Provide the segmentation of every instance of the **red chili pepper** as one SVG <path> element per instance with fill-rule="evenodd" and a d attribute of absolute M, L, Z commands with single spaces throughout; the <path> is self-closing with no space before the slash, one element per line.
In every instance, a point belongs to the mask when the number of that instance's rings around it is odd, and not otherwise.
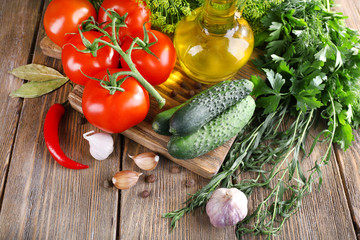
<path fill-rule="evenodd" d="M 55 104 L 51 107 L 47 113 L 44 124 L 44 136 L 46 145 L 49 151 L 55 160 L 61 165 L 67 168 L 74 169 L 85 169 L 89 166 L 78 163 L 68 158 L 62 150 L 59 143 L 58 131 L 58 127 L 61 119 L 65 112 L 64 106 L 60 104 Z"/>

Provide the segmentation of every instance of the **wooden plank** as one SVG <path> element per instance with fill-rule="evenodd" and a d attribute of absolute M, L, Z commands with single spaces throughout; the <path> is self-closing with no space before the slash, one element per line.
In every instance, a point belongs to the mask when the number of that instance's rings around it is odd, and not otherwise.
<path fill-rule="evenodd" d="M 21 65 L 27 64 L 31 49 L 33 33 L 36 29 L 39 15 L 37 13 L 41 5 L 41 1 L 23 1 L 20 5 L 17 1 L 9 0 L 4 0 L 0 2 L 0 17 L 1 21 L 0 30 L 0 40 L 2 44 L 0 44 L 0 51 L 2 55 L 0 62 L 0 125 L 2 129 L 0 133 L 0 204 L 2 197 L 7 173 L 16 132 L 22 103 L 21 99 L 9 97 L 9 94 L 21 86 L 22 81 L 10 75 L 9 71 L 14 68 Z M 17 13 L 21 12 L 21 18 Z"/>
<path fill-rule="evenodd" d="M 82 116 L 68 107 L 60 125 L 60 142 L 64 151 L 70 158 L 89 165 L 89 169 L 79 171 L 67 169 L 56 163 L 47 150 L 43 138 L 42 128 L 46 112 L 53 103 L 64 102 L 71 88 L 68 85 L 46 96 L 40 98 L 25 100 L 21 114 L 4 196 L 0 218 L 0 239 L 116 239 L 119 194 L 117 190 L 104 188 L 102 183 L 120 169 L 121 143 L 119 136 L 115 136 L 115 152 L 105 161 L 94 161 L 90 155 L 88 143 L 82 138 L 82 134 L 94 128 L 89 124 L 79 125 L 78 120 Z M 42 53 L 37 43 L 33 62 L 43 64 L 61 70 L 61 62 L 45 57 Z M 40 11 L 24 2 L 38 2 L 36 1 L 14 1 L 13 5 L 23 5 L 29 7 L 29 14 L 24 16 L 24 21 L 28 22 L 27 17 Z M 22 7 L 16 11 L 11 8 L 8 12 L 19 18 L 14 12 L 28 12 Z M 44 32 L 42 26 L 38 39 L 42 39 Z M 33 36 L 28 31 L 26 35 Z M 13 28 L 14 24 L 8 24 Z"/>
<path fill-rule="evenodd" d="M 120 232 L 120 239 L 179 239 L 187 240 L 210 239 L 235 239 L 234 228 L 232 227 L 221 229 L 217 229 L 212 226 L 206 214 L 201 214 L 199 210 L 192 214 L 186 215 L 179 223 L 176 229 L 171 231 L 170 224 L 170 220 L 162 218 L 162 214 L 173 210 L 179 208 L 188 196 L 207 184 L 207 180 L 179 166 L 165 158 L 161 157 L 158 165 L 155 170 L 148 172 L 143 171 L 137 167 L 127 154 L 134 155 L 150 150 L 126 138 L 123 156 L 122 170 L 132 170 L 144 173 L 134 187 L 128 190 L 121 191 Z M 148 174 L 154 174 L 158 179 L 153 183 L 146 183 L 144 179 Z M 151 191 L 149 198 L 142 198 L 141 193 L 145 190 Z M 194 185 L 190 187 L 186 187 L 186 182 L 190 180 L 194 180 Z M 171 173 L 174 167 L 180 169 L 180 173 Z"/>
<path fill-rule="evenodd" d="M 340 169 L 342 178 L 345 188 L 353 221 L 357 235 L 358 239 L 360 239 L 360 188 L 359 189 L 360 183 L 360 131 L 354 131 L 355 139 L 353 146 L 349 148 L 345 153 L 340 148 L 336 147 L 335 151 Z M 337 9 L 342 12 L 349 17 L 346 21 L 347 26 L 354 29 L 360 31 L 360 1 L 352 0 L 337 0 L 337 3 L 341 5 Z"/>
<path fill-rule="evenodd" d="M 351 212 L 352 218 L 357 236 L 360 240 L 360 189 L 359 190 L 360 182 L 360 136 L 359 131 L 355 131 L 355 140 L 352 147 L 345 152 L 344 152 L 339 148 L 335 148 L 337 158 L 341 173 L 342 179 L 344 183 L 346 195 L 348 199 L 349 203 L 349 207 Z"/>
<path fill-rule="evenodd" d="M 314 184 L 311 193 L 303 198 L 301 207 L 297 213 L 289 219 L 284 226 L 284 230 L 281 235 L 280 239 L 335 239 L 356 239 L 355 231 L 352 224 L 351 217 L 339 169 L 334 151 L 333 151 L 328 165 L 322 167 L 323 182 L 320 190 L 318 190 L 318 183 Z M 309 175 L 309 170 L 314 167 L 315 162 L 320 160 L 320 159 L 326 151 L 328 145 L 324 144 L 316 147 L 310 158 L 306 158 L 301 164 L 305 175 Z M 309 137 L 306 144 L 308 152 L 312 143 L 312 137 Z M 316 136 L 320 130 L 312 130 L 309 136 Z"/>
<path fill-rule="evenodd" d="M 57 45 L 53 42 L 46 36 L 40 41 L 40 47 L 44 55 L 58 59 L 61 59 L 62 48 Z"/>

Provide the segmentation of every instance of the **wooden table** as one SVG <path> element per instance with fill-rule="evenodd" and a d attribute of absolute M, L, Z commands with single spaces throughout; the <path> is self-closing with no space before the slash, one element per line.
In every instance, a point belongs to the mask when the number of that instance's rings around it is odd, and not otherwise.
<path fill-rule="evenodd" d="M 155 183 L 145 183 L 144 178 L 132 189 L 124 191 L 103 187 L 103 182 L 122 169 L 139 170 L 127 156 L 146 151 L 142 146 L 119 135 L 114 136 L 116 148 L 110 158 L 102 162 L 91 160 L 88 150 L 88 143 L 82 138 L 82 134 L 95 128 L 89 124 L 79 125 L 80 114 L 70 109 L 66 112 L 60 127 L 62 147 L 69 157 L 91 166 L 85 171 L 76 171 L 62 168 L 52 159 L 45 146 L 42 132 L 45 114 L 52 104 L 65 101 L 70 90 L 69 85 L 41 98 L 23 100 L 9 97 L 9 93 L 21 86 L 22 80 L 13 77 L 8 72 L 15 67 L 30 63 L 39 63 L 61 70 L 61 61 L 44 56 L 39 47 L 39 42 L 45 35 L 42 23 L 42 16 L 48 4 L 48 0 L 1 0 L 0 5 L 0 54 L 0 111 L 0 202 L 0 239 L 195 239 L 235 239 L 234 228 L 216 229 L 211 226 L 206 215 L 198 211 L 183 218 L 175 230 L 170 231 L 169 220 L 161 218 L 161 214 L 181 207 L 188 194 L 194 193 L 209 181 L 183 168 L 179 173 L 171 173 L 171 169 L 177 165 L 162 157 L 159 166 L 152 173 L 159 177 Z M 320 192 L 315 186 L 312 193 L 304 198 L 302 207 L 284 226 L 280 239 L 355 239 L 360 237 L 360 131 L 356 131 L 354 146 L 344 153 L 335 146 L 330 163 L 323 169 L 324 181 Z M 353 28 L 360 29 L 360 0 L 337 0 L 342 6 L 338 9 L 350 16 L 346 23 Z M 310 166 L 318 154 L 324 152 L 324 148 L 318 147 L 313 159 L 307 159 L 304 164 Z M 139 195 L 144 189 L 152 191 L 150 197 L 142 199 Z M 195 180 L 195 186 L 185 187 L 186 180 Z M 254 207 L 255 199 L 250 201 L 250 212 Z M 247 239 L 257 239 L 250 235 Z"/>

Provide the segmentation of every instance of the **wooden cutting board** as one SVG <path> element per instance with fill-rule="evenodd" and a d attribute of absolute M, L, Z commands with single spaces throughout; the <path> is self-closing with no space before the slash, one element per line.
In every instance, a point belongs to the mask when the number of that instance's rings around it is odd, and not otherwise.
<path fill-rule="evenodd" d="M 153 118 L 160 112 L 181 104 L 194 95 L 209 87 L 209 85 L 200 84 L 186 76 L 177 61 L 177 63 L 171 75 L 167 81 L 156 88 L 161 95 L 166 99 L 166 105 L 160 110 L 156 101 L 151 96 L 151 103 L 149 113 L 144 121 L 136 126 L 121 133 L 127 137 L 153 151 L 206 178 L 210 178 L 217 173 L 225 158 L 235 138 L 230 140 L 222 146 L 204 155 L 194 159 L 188 160 L 180 160 L 172 157 L 167 150 L 167 144 L 170 137 L 160 135 L 153 131 L 151 125 Z M 45 37 L 40 44 L 41 49 L 45 55 L 56 58 L 61 59 L 61 48 L 54 44 L 49 38 Z M 77 84 L 69 95 L 68 98 L 71 105 L 74 109 L 82 113 L 81 102 L 83 87 Z M 244 78 L 249 79 L 250 76 L 255 74 L 260 76 L 264 76 L 250 61 L 233 77 L 236 79 Z M 252 59 L 257 57 L 261 53 L 256 49 L 252 55 Z"/>

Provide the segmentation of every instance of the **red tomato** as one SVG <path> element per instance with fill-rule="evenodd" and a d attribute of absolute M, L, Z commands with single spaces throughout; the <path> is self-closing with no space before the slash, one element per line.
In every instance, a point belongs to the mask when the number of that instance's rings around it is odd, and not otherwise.
<path fill-rule="evenodd" d="M 158 85 L 166 81 L 171 73 L 174 67 L 176 60 L 176 52 L 173 43 L 169 37 L 164 34 L 160 32 L 155 30 L 151 30 L 148 34 L 149 34 L 150 43 L 155 41 L 154 34 L 158 40 L 158 42 L 150 47 L 149 46 L 150 51 L 154 53 L 158 58 L 148 53 L 143 50 L 133 50 L 132 55 L 132 59 L 136 67 L 141 74 L 150 84 L 154 85 Z M 127 37 L 122 45 L 123 50 L 127 50 L 131 46 L 132 39 Z M 122 67 L 126 67 L 128 66 L 124 59 L 120 60 Z M 149 33 L 152 32 L 153 34 Z"/>
<path fill-rule="evenodd" d="M 96 11 L 92 4 L 87 0 L 53 0 L 48 6 L 45 12 L 44 19 L 44 26 L 47 36 L 55 43 L 61 47 L 74 35 L 68 33 L 78 33 L 78 26 L 85 20 L 92 16 L 93 16 L 96 21 Z"/>
<path fill-rule="evenodd" d="M 82 50 L 86 49 L 81 39 L 80 34 L 76 34 L 68 43 L 63 46 L 62 53 L 62 63 L 65 74 L 69 77 L 71 81 L 78 84 L 83 85 L 89 80 L 84 74 L 88 76 L 92 76 L 96 73 L 102 70 L 109 68 L 114 68 L 118 67 L 119 63 L 119 54 L 112 47 L 106 46 L 97 51 L 97 56 L 95 57 L 90 53 L 84 53 L 77 51 L 77 49 Z M 94 31 L 83 32 L 84 37 L 92 43 L 97 38 L 103 36 L 101 33 Z M 108 38 L 104 37 L 103 40 L 110 42 Z"/>
<path fill-rule="evenodd" d="M 106 13 L 105 13 L 104 9 L 111 9 L 117 12 L 121 17 L 127 13 L 128 13 L 127 19 L 126 17 L 125 22 L 128 27 L 121 27 L 119 30 L 119 37 L 120 41 L 126 36 L 138 37 L 138 33 L 142 31 L 144 23 L 146 23 L 146 28 L 150 29 L 151 26 L 149 18 L 150 14 L 150 11 L 145 2 L 140 0 L 104 0 L 99 10 L 98 17 L 98 22 L 101 23 L 106 22 L 110 20 Z M 111 34 L 111 27 L 106 30 Z"/>
<path fill-rule="evenodd" d="M 83 112 L 87 120 L 93 125 L 104 131 L 111 133 L 120 133 L 138 124 L 144 120 L 149 110 L 150 105 L 148 93 L 137 80 L 132 77 L 128 77 L 121 85 L 125 92 L 116 91 L 112 96 L 109 91 L 101 86 L 98 81 L 88 81 L 84 89 L 82 99 L 82 106 Z M 100 79 L 103 79 L 107 74 L 106 70 L 98 73 L 93 77 Z M 109 69 L 110 73 L 113 74 L 123 70 L 121 69 Z M 117 80 L 121 79 L 124 76 L 120 76 Z M 108 81 L 107 76 L 104 80 Z"/>

